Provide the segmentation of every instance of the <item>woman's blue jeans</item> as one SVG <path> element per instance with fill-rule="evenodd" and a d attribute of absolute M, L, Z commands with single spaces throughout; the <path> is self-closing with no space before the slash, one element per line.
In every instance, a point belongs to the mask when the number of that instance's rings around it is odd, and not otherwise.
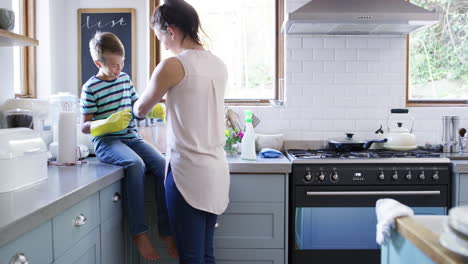
<path fill-rule="evenodd" d="M 151 145 L 139 137 L 135 138 L 127 139 L 119 137 L 104 137 L 97 142 L 95 146 L 95 152 L 98 159 L 102 162 L 116 165 L 123 166 L 125 171 L 124 186 L 124 195 L 126 199 L 130 232 L 133 236 L 148 231 L 148 227 L 145 222 L 144 195 L 145 175 L 148 171 L 155 179 L 155 191 L 157 207 L 159 234 L 161 236 L 166 236 L 171 235 L 165 195 L 164 181 L 165 165 L 165 159 L 160 152 Z"/>
<path fill-rule="evenodd" d="M 178 190 L 173 178 L 172 172 L 169 167 L 165 185 L 167 205 L 172 229 L 175 236 L 179 255 L 179 260 L 181 264 L 215 264 L 215 259 L 213 253 L 213 238 L 217 215 L 196 209 L 189 205 Z"/>

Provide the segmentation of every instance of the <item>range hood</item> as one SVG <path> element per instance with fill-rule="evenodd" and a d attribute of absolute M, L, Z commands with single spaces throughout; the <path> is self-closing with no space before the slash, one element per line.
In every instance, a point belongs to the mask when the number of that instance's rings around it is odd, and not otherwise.
<path fill-rule="evenodd" d="M 283 25 L 283 33 L 294 35 L 386 35 L 405 35 L 421 27 L 434 24 L 440 21 L 440 14 L 434 11 L 430 11 L 410 3 L 404 0 L 313 0 L 289 14 L 288 14 Z"/>

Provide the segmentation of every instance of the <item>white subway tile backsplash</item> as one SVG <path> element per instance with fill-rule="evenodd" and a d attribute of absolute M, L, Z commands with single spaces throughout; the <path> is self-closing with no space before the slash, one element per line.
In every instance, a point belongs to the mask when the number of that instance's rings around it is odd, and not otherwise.
<path fill-rule="evenodd" d="M 381 49 L 380 51 L 380 55 L 382 60 L 395 61 L 396 61 L 402 58 L 403 56 L 403 49 Z"/>
<path fill-rule="evenodd" d="M 368 62 L 366 61 L 346 61 L 346 71 L 349 72 L 367 72 L 368 68 Z"/>
<path fill-rule="evenodd" d="M 316 132 L 304 131 L 306 132 L 302 132 L 301 140 L 307 140 L 305 141 L 316 140 L 324 140 L 324 134 L 321 132 Z"/>
<path fill-rule="evenodd" d="M 347 120 L 341 119 L 343 120 L 334 120 L 333 123 L 333 131 L 347 133 L 351 132 L 356 131 L 356 122 L 353 120 Z"/>
<path fill-rule="evenodd" d="M 290 122 L 291 128 L 295 129 L 296 130 L 306 130 L 310 129 L 310 120 L 291 120 Z"/>
<path fill-rule="evenodd" d="M 346 65 L 344 61 L 325 61 L 324 64 L 324 71 L 327 72 L 343 73 L 346 72 Z"/>
<path fill-rule="evenodd" d="M 314 78 L 313 83 L 328 84 L 332 84 L 334 81 L 334 74 L 332 73 L 314 73 Z"/>
<path fill-rule="evenodd" d="M 303 61 L 303 72 L 307 73 L 318 72 L 323 72 L 324 70 L 324 62 L 320 61 Z"/>
<path fill-rule="evenodd" d="M 368 47 L 368 43 L 366 38 L 347 38 L 346 41 L 346 48 L 366 48 Z"/>
<path fill-rule="evenodd" d="M 302 44 L 303 48 L 322 48 L 324 47 L 324 43 L 323 38 L 319 37 L 304 37 L 302 40 Z"/>
<path fill-rule="evenodd" d="M 288 72 L 302 72 L 302 61 L 296 60 L 290 60 L 286 62 L 285 71 Z"/>
<path fill-rule="evenodd" d="M 368 48 L 376 48 L 385 49 L 390 47 L 390 39 L 388 38 L 369 38 L 368 41 Z"/>
<path fill-rule="evenodd" d="M 286 38 L 286 48 L 289 49 L 293 49 L 302 48 L 302 39 L 301 37 L 293 36 L 288 35 Z"/>
<path fill-rule="evenodd" d="M 314 49 L 312 50 L 314 50 L 314 54 L 313 56 L 314 60 L 318 61 L 333 60 L 334 58 L 335 49 L 330 49 L 322 48 L 324 49 L 318 48 Z"/>
<path fill-rule="evenodd" d="M 312 83 L 314 80 L 313 73 L 292 73 L 292 83 L 295 84 L 303 84 Z"/>
<path fill-rule="evenodd" d="M 376 61 L 380 59 L 380 49 L 373 48 L 369 48 L 367 49 L 358 49 L 357 52 L 358 56 L 357 59 L 360 60 L 372 60 Z"/>
<path fill-rule="evenodd" d="M 348 96 L 355 96 L 353 97 L 361 96 L 365 96 L 369 95 L 368 88 L 368 87 L 369 86 L 356 84 L 357 85 L 347 85 L 346 88 L 345 95 Z"/>
<path fill-rule="evenodd" d="M 292 59 L 297 60 L 309 60 L 313 59 L 314 53 L 313 49 L 292 49 Z"/>
<path fill-rule="evenodd" d="M 324 47 L 327 48 L 345 48 L 346 46 L 346 40 L 343 38 L 326 38 L 324 41 Z"/>
<path fill-rule="evenodd" d="M 357 58 L 357 49 L 354 49 L 348 48 L 346 49 L 335 49 L 335 60 L 356 60 Z"/>
<path fill-rule="evenodd" d="M 340 106 L 347 106 L 352 107 L 356 105 L 356 97 L 352 96 L 346 96 L 340 95 L 342 96 L 336 96 L 335 99 L 335 105 Z"/>
<path fill-rule="evenodd" d="M 356 73 L 335 73 L 335 83 L 338 84 L 352 84 L 356 82 Z"/>
<path fill-rule="evenodd" d="M 384 73 L 382 74 L 381 75 L 381 80 L 383 83 L 390 84 L 405 84 L 406 82 L 406 74 L 404 73 Z"/>
<path fill-rule="evenodd" d="M 362 84 L 377 84 L 381 83 L 378 73 L 357 73 L 356 78 L 356 82 Z"/>
<path fill-rule="evenodd" d="M 302 95 L 307 98 L 311 98 L 309 99 L 312 100 L 313 96 L 322 96 L 325 94 L 326 90 L 324 85 L 315 85 L 310 84 L 303 88 L 302 89 Z M 312 105 L 312 102 L 311 103 Z"/>
<path fill-rule="evenodd" d="M 406 37 L 403 37 L 399 38 L 391 38 L 390 41 L 390 46 L 391 48 L 400 49 L 406 49 L 407 44 L 407 40 Z"/>

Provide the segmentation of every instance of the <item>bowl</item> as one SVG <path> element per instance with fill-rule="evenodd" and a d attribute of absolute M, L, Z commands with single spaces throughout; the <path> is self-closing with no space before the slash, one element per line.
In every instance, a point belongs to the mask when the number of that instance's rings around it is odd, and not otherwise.
<path fill-rule="evenodd" d="M 5 8 L 0 8 L 0 29 L 11 30 L 14 28 L 15 22 L 15 14 L 13 10 Z"/>

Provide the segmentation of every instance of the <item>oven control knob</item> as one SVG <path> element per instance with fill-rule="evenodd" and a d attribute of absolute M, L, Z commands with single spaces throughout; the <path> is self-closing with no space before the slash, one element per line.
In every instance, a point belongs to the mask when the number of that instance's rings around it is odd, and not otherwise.
<path fill-rule="evenodd" d="M 419 179 L 422 180 L 426 179 L 425 178 L 424 172 L 421 172 L 420 176 L 419 174 Z"/>
<path fill-rule="evenodd" d="M 398 180 L 398 175 L 396 171 L 395 171 L 393 175 L 392 176 L 393 181 L 394 180 Z"/>
<path fill-rule="evenodd" d="M 337 172 L 335 172 L 331 175 L 331 179 L 333 182 L 337 182 L 339 180 L 339 176 L 338 176 Z"/>
<path fill-rule="evenodd" d="M 433 177 L 432 175 L 433 180 L 438 180 L 439 178 L 438 171 L 436 171 L 433 175 Z"/>
<path fill-rule="evenodd" d="M 321 172 L 319 176 L 319 180 L 322 181 L 326 180 L 325 179 L 325 176 L 323 172 Z"/>
<path fill-rule="evenodd" d="M 310 182 L 312 180 L 312 176 L 310 172 L 308 172 L 305 176 L 305 181 Z"/>
<path fill-rule="evenodd" d="M 384 180 L 385 178 L 385 176 L 382 170 L 378 176 L 378 177 L 380 180 Z"/>
<path fill-rule="evenodd" d="M 406 175 L 405 177 L 407 180 L 411 180 L 412 179 L 412 175 L 410 170 Z"/>

